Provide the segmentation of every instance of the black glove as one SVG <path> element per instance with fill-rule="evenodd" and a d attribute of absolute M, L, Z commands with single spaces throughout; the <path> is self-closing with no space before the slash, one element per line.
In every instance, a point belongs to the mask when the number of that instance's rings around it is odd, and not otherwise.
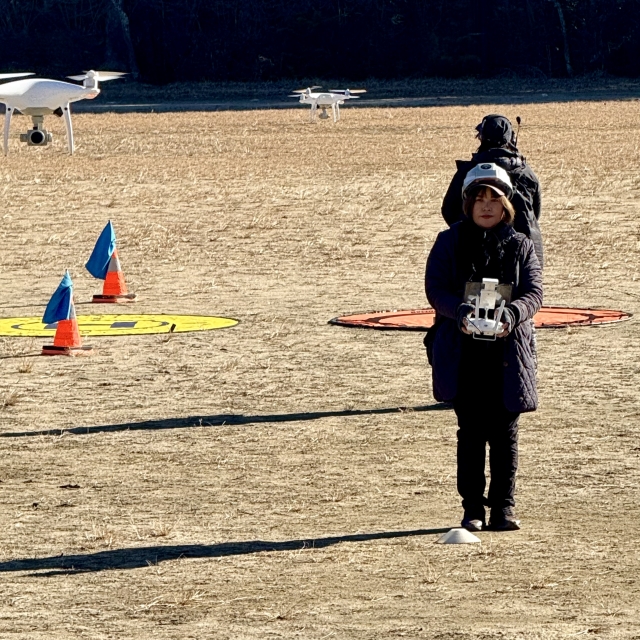
<path fill-rule="evenodd" d="M 456 311 L 456 321 L 458 329 L 461 331 L 466 328 L 462 321 L 470 314 L 474 312 L 475 307 L 468 303 L 461 303 L 458 307 Z"/>
<path fill-rule="evenodd" d="M 509 305 L 504 308 L 501 320 L 502 324 L 508 324 L 507 334 L 511 332 L 519 322 L 519 311 L 516 306 Z"/>

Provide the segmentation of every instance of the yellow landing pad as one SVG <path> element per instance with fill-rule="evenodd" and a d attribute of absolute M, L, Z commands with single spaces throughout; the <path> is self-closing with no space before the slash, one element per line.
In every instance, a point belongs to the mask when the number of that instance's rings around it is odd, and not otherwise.
<path fill-rule="evenodd" d="M 86 315 L 77 317 L 80 334 L 87 337 L 100 336 L 111 336 L 176 333 L 213 330 L 231 327 L 238 324 L 238 320 L 222 317 L 186 315 L 142 314 L 117 314 L 115 315 Z M 14 318 L 0 318 L 0 336 L 33 337 L 51 337 L 55 334 L 57 323 L 47 325 L 43 324 L 40 317 L 18 317 Z"/>

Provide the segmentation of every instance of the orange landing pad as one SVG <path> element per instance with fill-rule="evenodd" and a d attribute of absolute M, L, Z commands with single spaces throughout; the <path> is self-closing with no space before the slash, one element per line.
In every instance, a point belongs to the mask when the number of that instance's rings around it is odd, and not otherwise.
<path fill-rule="evenodd" d="M 328 323 L 342 326 L 388 330 L 425 331 L 433 325 L 435 313 L 433 309 L 382 311 L 341 316 L 331 319 Z M 581 326 L 606 324 L 623 321 L 628 319 L 633 315 L 623 311 L 600 309 L 588 309 L 557 307 L 543 307 L 534 317 L 535 327 L 540 328 L 560 328 L 570 326 Z"/>

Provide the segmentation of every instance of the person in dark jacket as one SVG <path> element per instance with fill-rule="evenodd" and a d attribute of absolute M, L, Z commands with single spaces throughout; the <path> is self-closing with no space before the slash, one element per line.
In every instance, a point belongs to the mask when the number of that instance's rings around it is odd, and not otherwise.
<path fill-rule="evenodd" d="M 481 176 L 465 185 L 463 209 L 465 218 L 439 234 L 428 257 L 425 280 L 427 298 L 436 312 L 436 319 L 425 340 L 433 377 L 433 393 L 437 401 L 452 402 L 458 419 L 457 484 L 464 511 L 462 526 L 473 531 L 487 527 L 494 530 L 520 529 L 515 513 L 515 484 L 518 456 L 518 422 L 520 414 L 537 409 L 535 346 L 532 335 L 532 318 L 542 305 L 542 272 L 531 239 L 513 229 L 514 209 L 507 197 L 511 191 L 508 176 L 491 164 L 499 179 L 483 180 Z M 494 341 L 475 340 L 469 332 L 469 316 L 475 308 L 463 299 L 466 282 L 482 282 L 482 278 L 493 278 L 512 286 L 511 302 L 504 309 L 504 329 Z M 491 482 L 485 499 L 485 452 L 487 442 L 490 448 L 489 459 Z M 490 519 L 487 526 L 485 518 L 485 506 L 490 506 Z"/>
<path fill-rule="evenodd" d="M 453 177 L 442 204 L 442 214 L 449 227 L 463 218 L 461 193 L 463 181 L 470 169 L 481 163 L 494 163 L 506 170 L 509 175 L 514 190 L 511 201 L 516 213 L 514 223 L 514 228 L 528 237 L 533 241 L 539 262 L 543 267 L 543 249 L 542 238 L 538 222 L 541 214 L 541 193 L 539 180 L 516 146 L 517 141 L 510 121 L 502 115 L 492 114 L 486 116 L 476 128 L 480 144 L 477 152 L 473 154 L 471 160 L 456 160 L 457 170 Z"/>

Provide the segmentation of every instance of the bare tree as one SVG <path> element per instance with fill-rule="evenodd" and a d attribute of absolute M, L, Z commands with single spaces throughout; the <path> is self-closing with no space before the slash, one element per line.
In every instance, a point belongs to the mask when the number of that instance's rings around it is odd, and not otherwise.
<path fill-rule="evenodd" d="M 573 72 L 570 60 L 569 47 L 565 19 L 563 10 L 559 0 L 548 0 L 553 4 L 557 11 L 561 29 L 563 40 L 563 51 L 566 71 L 568 76 L 572 76 Z"/>
<path fill-rule="evenodd" d="M 139 76 L 139 70 L 137 64 L 132 40 L 130 30 L 129 18 L 123 8 L 122 0 L 108 0 L 107 13 L 106 36 L 106 55 L 107 59 L 110 63 L 118 60 L 117 47 L 115 43 L 117 32 L 124 43 L 129 71 L 134 79 L 137 80 Z"/>

